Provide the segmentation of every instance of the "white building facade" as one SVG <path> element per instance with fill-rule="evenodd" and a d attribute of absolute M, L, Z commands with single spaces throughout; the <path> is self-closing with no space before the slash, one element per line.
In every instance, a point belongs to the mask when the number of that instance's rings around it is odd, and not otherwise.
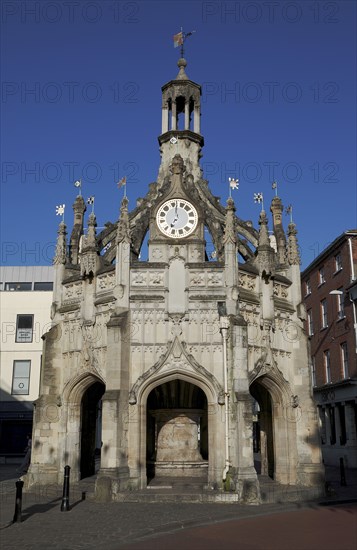
<path fill-rule="evenodd" d="M 32 432 L 33 403 L 39 395 L 42 350 L 43 344 L 42 335 L 48 331 L 51 325 L 50 310 L 52 301 L 53 279 L 53 266 L 8 266 L 0 268 L 1 332 L 0 360 L 1 364 L 0 435 L 1 449 L 0 454 L 2 462 L 16 460 L 18 455 L 22 453 L 26 443 L 26 434 Z"/>

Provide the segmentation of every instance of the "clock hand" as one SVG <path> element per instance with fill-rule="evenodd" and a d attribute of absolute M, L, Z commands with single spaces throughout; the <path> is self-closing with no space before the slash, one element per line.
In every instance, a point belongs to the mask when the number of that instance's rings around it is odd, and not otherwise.
<path fill-rule="evenodd" d="M 171 224 L 171 227 L 175 227 L 174 226 L 178 220 L 178 216 L 177 215 Z"/>

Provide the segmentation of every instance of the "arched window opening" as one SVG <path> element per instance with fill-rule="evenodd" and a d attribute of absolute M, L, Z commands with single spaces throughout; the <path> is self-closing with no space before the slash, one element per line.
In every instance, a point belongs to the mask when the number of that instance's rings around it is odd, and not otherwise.
<path fill-rule="evenodd" d="M 180 96 L 176 98 L 176 114 L 177 126 L 177 130 L 184 130 L 185 128 L 185 98 L 182 96 Z"/>

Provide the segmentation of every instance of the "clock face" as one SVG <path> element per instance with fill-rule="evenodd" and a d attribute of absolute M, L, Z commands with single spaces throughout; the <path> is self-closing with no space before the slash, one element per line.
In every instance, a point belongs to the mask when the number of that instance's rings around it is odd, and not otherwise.
<path fill-rule="evenodd" d="M 163 204 L 159 209 L 157 213 L 157 224 L 161 232 L 167 236 L 174 238 L 183 238 L 191 234 L 195 230 L 198 220 L 197 210 L 187 201 L 183 199 L 170 199 Z"/>

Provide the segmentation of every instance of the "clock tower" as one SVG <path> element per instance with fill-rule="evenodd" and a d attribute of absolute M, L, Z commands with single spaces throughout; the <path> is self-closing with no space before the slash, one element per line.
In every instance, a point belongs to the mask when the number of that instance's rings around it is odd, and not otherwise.
<path fill-rule="evenodd" d="M 260 503 L 269 489 L 272 502 L 285 486 L 289 498 L 308 498 L 320 494 L 322 477 L 315 406 L 311 398 L 307 338 L 303 330 L 304 311 L 301 302 L 299 258 L 295 224 L 291 223 L 286 236 L 279 215 L 284 207 L 277 196 L 273 201 L 273 231 L 269 232 L 267 212 L 261 211 L 258 230 L 238 216 L 232 197 L 224 205 L 211 192 L 199 166 L 203 144 L 200 126 L 200 86 L 187 77 L 185 59 L 179 58 L 177 76 L 162 87 L 162 132 L 159 138 L 161 161 L 156 182 L 150 183 L 145 197 L 137 198 L 135 209 L 129 210 L 126 196 L 121 202 L 119 219 L 97 234 L 94 212 L 88 218 L 88 232 L 84 234 L 84 206 L 78 223 L 78 196 L 75 203 L 75 217 L 69 251 L 66 242 L 66 227 L 63 222 L 58 231 L 51 329 L 45 334 L 40 396 L 36 404 L 32 457 L 27 484 L 60 482 L 65 464 L 71 465 L 71 478 L 74 482 L 96 473 L 95 491 L 97 498 L 110 500 L 141 499 L 139 489 L 176 485 L 199 487 L 201 501 Z M 100 454 L 100 465 L 93 459 Z"/>

